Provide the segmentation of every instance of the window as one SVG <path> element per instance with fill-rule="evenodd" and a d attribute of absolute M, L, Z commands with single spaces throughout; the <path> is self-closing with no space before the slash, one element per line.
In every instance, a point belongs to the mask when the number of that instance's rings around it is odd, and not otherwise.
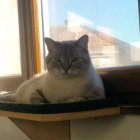
<path fill-rule="evenodd" d="M 26 80 L 32 76 L 39 71 L 40 68 L 39 63 L 37 58 L 39 58 L 39 52 L 37 49 L 39 48 L 38 41 L 38 34 L 35 33 L 38 32 L 37 22 L 36 7 L 36 1 L 21 0 L 8 0 L 6 1 L 0 1 L 0 15 L 1 19 L 0 28 L 1 32 L 0 33 L 0 43 L 1 41 L 0 50 L 0 93 L 3 93 L 9 91 L 15 91 L 19 84 L 25 80 Z"/>
<path fill-rule="evenodd" d="M 140 100 L 140 85 L 139 87 L 140 79 L 140 43 L 139 26 L 140 0 L 129 0 L 131 1 L 123 0 L 108 0 L 110 1 L 102 0 L 78 0 L 74 1 L 60 0 L 62 1 L 54 0 L 38 0 L 39 17 L 40 17 L 39 23 L 40 27 L 41 39 L 40 38 L 41 45 L 42 67 L 44 70 L 44 59 L 47 54 L 47 50 L 43 41 L 43 38 L 49 36 L 56 40 L 63 40 L 76 39 L 80 36 L 84 34 L 89 34 L 89 49 L 93 64 L 97 68 L 97 72 L 101 75 L 104 83 L 106 94 L 108 96 L 118 96 L 120 99 L 120 103 L 124 105 L 125 104 L 139 104 Z"/>
<path fill-rule="evenodd" d="M 82 0 L 71 1 L 63 0 L 60 1 L 56 0 L 42 0 L 43 17 L 44 33 L 45 36 L 49 36 L 56 40 L 63 40 L 76 39 L 84 34 L 89 34 L 89 49 L 90 53 L 93 63 L 96 68 L 101 68 L 118 67 L 125 66 L 140 65 L 140 44 L 139 25 L 138 4 L 138 0 L 129 0 L 131 1 L 123 0 L 108 0 L 110 1 L 102 0 L 86 0 L 88 1 Z"/>
<path fill-rule="evenodd" d="M 72 1 L 60 0 L 62 1 L 52 0 L 12 0 L 14 1 L 7 0 L 6 2 L 0 1 L 7 4 L 4 5 L 5 15 L 9 10 L 10 18 L 9 20 L 7 15 L 0 18 L 5 19 L 0 23 L 3 24 L 6 19 L 11 21 L 13 20 L 13 26 L 6 21 L 6 27 L 0 28 L 2 30 L 8 31 L 8 34 L 4 33 L 4 35 L 0 33 L 3 39 L 1 41 L 5 43 L 5 48 L 1 44 L 0 59 L 5 60 L 4 66 L 2 61 L 0 60 L 1 65 L 0 74 L 0 91 L 11 91 L 16 89 L 20 83 L 29 78 L 36 73 L 40 71 L 45 69 L 44 59 L 47 53 L 44 41 L 44 37 L 49 36 L 57 40 L 72 39 L 76 39 L 83 34 L 88 34 L 90 39 L 89 48 L 93 63 L 99 73 L 102 77 L 107 95 L 116 96 L 116 95 L 120 97 L 121 103 L 139 103 L 140 99 L 140 85 L 139 87 L 140 79 L 140 53 L 139 42 L 140 38 L 139 33 L 139 17 L 138 1 L 140 5 L 140 1 L 132 0 L 128 1 L 112 0 L 107 1 L 108 3 L 104 0 L 90 0 L 86 1 L 82 0 Z M 10 39 L 6 42 L 4 42 L 4 36 L 12 34 Z M 5 66 L 6 65 L 10 70 L 6 71 L 4 70 Z M 16 26 L 13 32 L 11 27 Z M 12 54 L 8 53 L 12 49 Z M 10 12 L 10 8 L 5 7 L 12 7 Z M 8 60 L 5 59 L 10 56 Z M 14 5 L 15 9 L 12 9 Z M 41 66 L 39 65 L 41 60 Z M 5 51 L 6 47 L 7 51 Z"/>
<path fill-rule="evenodd" d="M 0 89 L 1 87 L 0 91 L 5 90 L 11 90 L 18 85 L 21 81 L 21 72 L 20 55 L 20 51 L 19 32 L 18 13 L 18 7 L 17 2 L 16 0 L 12 1 L 9 0 L 5 1 L 0 1 L 0 16 L 1 20 L 0 25 L 0 43 L 1 41 L 0 50 Z M 13 82 L 9 82 L 12 80 L 13 80 Z M 12 83 L 14 84 L 11 84 Z"/>
<path fill-rule="evenodd" d="M 17 2 L 15 1 L 11 2 L 13 1 L 6 2 L 8 1 L 0 1 L 0 11 L 1 9 L 0 15 L 1 19 L 0 28 L 1 32 L 0 33 L 0 43 L 1 41 L 0 50 L 0 65 L 1 67 L 0 72 L 0 76 L 10 75 L 17 74 L 21 74 L 20 61 L 19 42 L 19 38 L 18 17 L 17 6 Z"/>

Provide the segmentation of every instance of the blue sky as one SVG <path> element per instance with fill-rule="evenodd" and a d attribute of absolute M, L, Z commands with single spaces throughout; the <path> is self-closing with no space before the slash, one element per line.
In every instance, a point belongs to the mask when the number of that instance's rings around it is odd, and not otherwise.
<path fill-rule="evenodd" d="M 65 20 L 68 18 L 68 12 L 71 12 L 77 15 L 86 19 L 87 20 L 92 22 L 92 25 L 88 25 L 94 29 L 96 29 L 102 31 L 115 37 L 119 39 L 127 42 L 131 42 L 140 41 L 139 27 L 138 8 L 138 1 L 136 0 L 49 0 L 49 10 L 50 24 L 53 25 L 63 25 Z"/>

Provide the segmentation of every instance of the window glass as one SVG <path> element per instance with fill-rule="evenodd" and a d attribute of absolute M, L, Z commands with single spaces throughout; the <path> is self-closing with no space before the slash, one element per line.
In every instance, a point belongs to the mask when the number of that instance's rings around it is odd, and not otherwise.
<path fill-rule="evenodd" d="M 114 67 L 119 66 L 140 65 L 140 44 L 138 8 L 138 1 L 136 0 L 85 0 L 43 0 L 42 6 L 43 12 L 43 18 L 44 32 L 45 36 L 49 36 L 56 40 L 68 40 L 80 38 L 79 37 L 84 34 L 89 34 L 89 49 L 91 57 L 95 67 L 97 68 Z"/>
<path fill-rule="evenodd" d="M 18 17 L 17 4 L 17 0 L 0 0 L 0 20 L 1 18 L 0 25 L 0 76 L 5 76 L 10 75 L 21 74 L 20 59 L 20 54 L 19 49 L 20 51 L 19 40 L 19 34 Z"/>

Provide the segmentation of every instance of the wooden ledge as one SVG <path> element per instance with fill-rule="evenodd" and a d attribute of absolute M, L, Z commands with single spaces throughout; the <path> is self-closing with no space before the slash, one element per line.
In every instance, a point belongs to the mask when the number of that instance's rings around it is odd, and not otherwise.
<path fill-rule="evenodd" d="M 127 114 L 131 114 L 140 115 L 140 105 L 122 105 L 120 108 L 120 113 Z"/>
<path fill-rule="evenodd" d="M 37 121 L 44 122 L 46 121 L 47 122 L 64 121 L 76 119 L 81 119 L 95 117 L 104 116 L 109 115 L 120 114 L 120 109 L 118 99 L 118 98 L 113 97 L 115 98 L 109 98 L 98 100 L 89 101 L 81 102 L 66 103 L 56 104 L 47 104 L 49 103 L 43 104 L 24 104 L 0 102 L 0 116 L 5 116 L 11 118 L 23 119 Z"/>
<path fill-rule="evenodd" d="M 69 120 L 80 119 L 96 117 L 111 115 L 120 114 L 120 107 L 111 107 L 113 108 L 109 108 L 94 110 L 87 111 L 75 112 L 65 113 L 49 114 L 39 114 L 23 113 L 18 112 L 2 111 L 1 109 L 0 114 L 0 116 L 6 116 L 4 117 L 14 118 L 30 120 L 38 121 L 43 122 L 47 122 L 60 121 Z"/>
<path fill-rule="evenodd" d="M 35 140 L 46 140 L 46 138 L 49 140 L 59 140 L 57 139 L 65 140 L 69 140 L 71 139 L 70 134 L 70 120 L 79 119 L 83 119 L 111 115 L 120 114 L 120 110 L 118 98 L 106 98 L 106 99 L 90 101 L 82 102 L 67 103 L 57 104 L 27 104 L 22 104 L 12 103 L 0 102 L 0 116 L 4 116 L 10 118 L 10 120 L 26 134 L 30 139 Z"/>

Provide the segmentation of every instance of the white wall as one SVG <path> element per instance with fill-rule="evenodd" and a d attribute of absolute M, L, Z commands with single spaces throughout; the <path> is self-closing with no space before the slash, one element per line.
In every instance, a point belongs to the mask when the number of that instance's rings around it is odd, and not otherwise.
<path fill-rule="evenodd" d="M 93 119 L 79 120 L 71 121 L 71 136 L 72 140 L 140 140 L 140 115 L 124 115 L 126 116 L 120 115 L 116 115 L 118 116 L 113 116 L 97 118 L 97 120 Z"/>
<path fill-rule="evenodd" d="M 23 132 L 14 125 L 15 124 L 11 122 L 8 118 L 4 117 L 0 117 L 0 140 L 30 140 Z"/>
<path fill-rule="evenodd" d="M 77 120 L 71 121 L 71 140 L 140 140 L 140 115 L 118 115 L 116 116 L 101 117 L 96 119 L 98 120 L 92 119 Z M 11 122 L 8 118 L 4 117 L 0 117 L 0 140 L 30 140 L 26 135 Z"/>

